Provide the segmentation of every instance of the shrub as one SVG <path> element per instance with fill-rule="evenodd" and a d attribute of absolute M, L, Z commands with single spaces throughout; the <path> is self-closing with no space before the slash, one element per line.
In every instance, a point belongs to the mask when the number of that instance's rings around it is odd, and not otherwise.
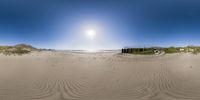
<path fill-rule="evenodd" d="M 177 48 L 171 47 L 170 48 L 166 48 L 164 49 L 165 53 L 177 53 L 178 52 Z"/>

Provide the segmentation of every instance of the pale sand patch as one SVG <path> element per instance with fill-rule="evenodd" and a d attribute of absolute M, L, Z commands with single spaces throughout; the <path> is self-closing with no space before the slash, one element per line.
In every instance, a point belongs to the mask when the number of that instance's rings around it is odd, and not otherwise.
<path fill-rule="evenodd" d="M 41 51 L 43 52 L 34 52 L 30 54 L 21 56 L 7 56 L 0 54 L 0 100 L 181 100 L 185 99 L 190 100 L 200 100 L 200 55 L 184 54 L 154 55 L 143 56 L 139 55 L 119 54 L 115 52 L 93 53 L 61 52 Z"/>

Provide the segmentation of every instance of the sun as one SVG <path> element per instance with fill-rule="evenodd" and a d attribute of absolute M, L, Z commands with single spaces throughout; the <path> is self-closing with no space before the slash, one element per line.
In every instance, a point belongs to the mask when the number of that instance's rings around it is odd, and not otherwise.
<path fill-rule="evenodd" d="M 86 31 L 86 35 L 89 39 L 94 40 L 94 39 L 96 35 L 96 31 L 93 29 L 89 29 L 87 30 Z"/>

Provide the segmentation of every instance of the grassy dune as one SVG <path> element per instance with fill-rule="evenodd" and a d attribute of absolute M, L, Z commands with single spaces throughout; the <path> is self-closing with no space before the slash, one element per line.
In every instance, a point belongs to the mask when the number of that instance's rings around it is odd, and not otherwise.
<path fill-rule="evenodd" d="M 2 53 L 6 55 L 10 55 L 15 54 L 13 55 L 17 54 L 18 55 L 27 54 L 34 50 L 38 50 L 30 45 L 22 44 L 17 44 L 19 45 L 11 46 L 0 46 L 0 53 Z"/>

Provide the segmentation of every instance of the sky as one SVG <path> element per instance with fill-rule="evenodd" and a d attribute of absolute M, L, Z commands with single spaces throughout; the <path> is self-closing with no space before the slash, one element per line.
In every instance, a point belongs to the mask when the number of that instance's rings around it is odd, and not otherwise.
<path fill-rule="evenodd" d="M 125 47 L 139 47 L 162 46 L 160 47 L 175 46 L 200 45 L 200 1 L 196 0 L 0 0 L 0 45 L 14 45 L 20 43 L 24 43 L 32 45 L 39 48 L 64 49 L 119 49 Z M 95 32 L 95 34 L 92 39 L 86 32 L 91 30 Z"/>

